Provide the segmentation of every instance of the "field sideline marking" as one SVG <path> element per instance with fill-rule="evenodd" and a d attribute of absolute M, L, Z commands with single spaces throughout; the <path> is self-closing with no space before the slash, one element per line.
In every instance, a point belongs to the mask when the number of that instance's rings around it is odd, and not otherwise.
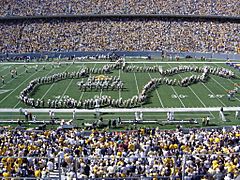
<path fill-rule="evenodd" d="M 182 113 L 181 114 L 179 113 L 174 115 L 179 116 L 188 116 L 192 117 L 197 116 L 197 117 L 201 116 L 205 116 L 206 114 L 205 112 L 204 114 L 202 113 L 203 114 L 197 113 L 192 113 L 194 114 L 188 113 L 190 114 Z M 156 115 L 148 114 L 144 114 L 144 116 L 148 116 L 150 117 L 154 116 L 161 117 L 166 117 L 166 116 L 165 112 L 164 114 L 154 114 Z M 135 116 L 134 113 L 132 114 L 123 114 L 120 116 L 132 117 L 132 116 L 134 117 Z M 72 113 L 66 114 L 61 114 L 59 115 L 59 112 L 58 115 L 59 116 L 68 116 L 72 116 Z M 48 117 L 50 116 L 46 113 L 44 114 L 38 114 L 38 116 L 47 117 Z M 89 117 L 93 117 L 93 114 L 87 114 L 83 115 L 82 113 L 83 118 L 84 116 Z M 6 116 L 4 117 L 9 117 L 9 115 L 7 114 L 3 114 L 5 115 L 1 115 L 1 117 Z M 103 115 L 106 116 L 115 116 L 117 115 L 108 114 Z M 19 114 L 13 114 L 10 116 L 15 116 L 19 117 Z"/>
<path fill-rule="evenodd" d="M 173 111 L 177 113 L 179 112 L 183 113 L 184 112 L 190 113 L 188 112 L 198 112 L 196 113 L 203 112 L 208 112 L 210 111 L 219 112 L 219 111 L 221 107 L 219 106 L 215 107 L 208 107 L 206 108 L 202 107 L 182 108 L 126 108 L 128 109 L 122 108 L 100 108 L 99 111 L 105 113 L 105 112 L 118 113 L 123 113 L 121 112 L 130 113 L 134 113 L 137 111 L 142 111 L 143 113 L 148 112 L 152 113 L 157 112 L 166 112 Z M 34 112 L 45 113 L 50 111 L 48 110 L 52 110 L 54 109 L 55 112 L 64 113 L 72 113 L 73 111 L 73 109 L 65 108 L 57 109 L 51 108 L 27 108 L 27 107 L 23 109 L 25 110 Z M 0 108 L 0 113 L 5 112 L 10 113 L 8 112 L 15 113 L 19 113 L 19 108 Z M 93 113 L 96 111 L 93 109 L 76 109 L 75 111 L 78 113 Z M 224 110 L 227 111 L 233 111 L 235 112 L 239 110 L 239 107 L 224 107 Z"/>
<path fill-rule="evenodd" d="M 37 71 L 34 73 L 26 79 L 12 91 L 11 90 L 11 94 L 10 92 L 6 97 L 5 95 L 5 99 L 4 97 L 0 102 L 0 104 L 6 99 L 14 92 L 20 87 L 33 76 L 39 71 Z M 43 68 L 43 67 L 42 66 L 42 68 Z"/>
<path fill-rule="evenodd" d="M 158 92 L 157 87 L 155 90 L 158 97 L 160 103 L 163 108 L 164 108 L 164 106 L 160 96 Z M 151 80 L 152 78 L 152 77 L 150 73 L 148 71 L 148 74 L 150 78 Z M 144 66 L 145 68 L 145 64 L 144 62 Z"/>
<path fill-rule="evenodd" d="M 45 97 L 52 88 L 55 83 L 56 82 L 52 83 L 52 84 L 49 88 L 41 98 L 41 100 Z M 69 69 L 71 65 L 69 65 L 64 71 L 68 70 Z"/>
<path fill-rule="evenodd" d="M 197 64 L 215 64 L 213 63 L 222 64 L 226 64 L 226 61 L 210 61 L 212 62 L 206 61 L 208 62 L 204 61 L 179 61 L 181 62 L 173 61 L 162 61 L 156 60 L 152 62 L 140 61 L 125 61 L 128 63 L 138 64 L 140 63 L 153 64 L 151 63 L 166 64 L 166 63 L 173 64 L 190 64 L 188 63 Z M 34 65 L 37 64 L 39 65 L 44 64 L 56 64 L 56 62 L 27 62 L 29 63 L 21 62 L 2 62 L 1 64 L 5 65 L 18 64 Z M 92 61 L 76 61 L 73 63 L 78 64 L 83 64 L 81 63 L 88 64 L 93 64 L 93 63 Z M 103 64 L 110 63 L 108 64 L 113 64 L 116 62 L 104 61 L 96 61 L 98 62 L 93 62 L 97 64 Z M 71 63 L 71 61 L 61 61 L 61 64 L 67 64 Z M 237 60 L 234 62 L 238 62 Z"/>
<path fill-rule="evenodd" d="M 6 70 L 11 68 L 13 65 L 12 65 L 8 68 L 4 68 L 3 69 L 4 65 L 5 64 L 1 64 L 1 67 L 0 68 L 3 68 L 2 71 L 1 69 L 0 73 Z M 8 74 L 7 72 L 6 76 Z M 4 74 L 4 76 L 5 76 L 5 75 Z"/>
<path fill-rule="evenodd" d="M 0 122 L 8 123 L 17 122 L 17 120 L 25 120 L 25 119 L 22 115 L 19 119 L 19 115 L 17 116 L 16 114 L 17 118 L 15 116 L 14 118 L 16 119 L 10 118 L 12 119 L 6 118 L 7 119 L 2 119 Z M 49 117 L 49 115 L 43 115 L 45 116 L 39 115 L 36 116 L 38 117 L 36 122 L 43 122 L 41 123 L 47 122 L 51 122 L 47 120 L 46 119 L 45 117 Z M 93 121 L 93 117 L 80 116 L 84 118 L 83 120 L 86 122 L 86 121 L 90 122 L 88 121 Z M 163 119 L 158 119 L 158 117 L 155 117 L 151 119 L 155 120 L 159 122 L 164 121 L 166 121 L 166 118 L 162 117 L 159 118 L 165 118 Z M 128 120 L 126 121 L 133 121 L 132 118 L 133 117 L 127 117 L 122 115 L 120 116 L 125 118 L 127 119 L 123 119 L 124 121 Z M 200 121 L 204 117 L 194 117 L 195 120 Z M 71 120 L 70 116 L 60 116 L 62 118 L 68 118 L 66 119 L 70 118 Z M 178 121 L 183 120 L 188 120 L 187 117 L 185 118 L 183 118 Z M 60 120 L 57 120 L 57 122 L 60 122 Z M 30 121 L 28 122 L 32 122 L 34 121 Z M 59 116 L 58 114 L 57 117 L 59 117 Z M 131 119 L 128 119 L 126 118 L 130 118 Z M 199 124 L 201 123 L 199 122 L 198 122 Z"/>
<path fill-rule="evenodd" d="M 1 63 L 0 66 L 0 70 L 2 67 L 2 70 L 0 72 L 4 71 L 5 70 L 10 68 L 3 68 L 5 65 Z M 12 67 L 12 66 L 13 65 L 9 66 Z"/>

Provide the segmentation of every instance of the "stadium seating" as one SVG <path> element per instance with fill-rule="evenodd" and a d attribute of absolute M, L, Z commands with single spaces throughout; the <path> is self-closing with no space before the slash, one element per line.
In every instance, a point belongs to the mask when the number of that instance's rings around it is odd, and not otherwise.
<path fill-rule="evenodd" d="M 224 129 L 200 130 L 191 130 L 185 133 L 178 130 L 166 131 L 160 131 L 158 128 L 154 129 L 143 128 L 135 131 L 115 132 L 101 132 L 93 130 L 91 135 L 87 136 L 83 136 L 83 131 L 75 130 L 63 130 L 29 131 L 1 129 L 0 142 L 0 176 L 9 177 L 27 177 L 46 178 L 54 174 L 60 170 L 60 174 L 64 175 L 71 179 L 77 176 L 79 178 L 116 178 L 139 177 L 146 177 L 150 178 L 174 176 L 180 178 L 184 175 L 187 178 L 199 179 L 203 178 L 210 179 L 219 176 L 222 178 L 234 178 L 238 176 L 240 171 L 240 159 L 239 155 L 240 149 L 239 143 L 240 137 L 240 130 L 235 127 L 228 130 Z"/>
<path fill-rule="evenodd" d="M 163 20 L 154 19 L 156 20 L 141 19 L 139 20 L 121 19 L 112 20 L 110 19 L 105 19 L 103 20 L 44 20 L 29 20 L 17 23 L 12 22 L 0 24 L 0 36 L 2 37 L 0 45 L 0 52 L 5 53 L 44 52 L 47 51 L 103 51 L 108 50 L 131 51 L 158 51 L 165 50 L 174 51 L 211 52 L 237 53 L 240 40 L 239 31 L 239 23 L 214 22 L 174 20 L 169 19 Z"/>
<path fill-rule="evenodd" d="M 240 176 L 240 127 L 234 127 L 228 130 L 224 129 L 188 129 L 184 132 L 180 125 L 197 123 L 197 121 L 164 121 L 160 124 L 148 117 L 148 120 L 140 121 L 146 127 L 151 123 L 156 125 L 157 128 L 143 128 L 132 130 L 114 132 L 117 123 L 106 123 L 101 121 L 98 126 L 94 123 L 83 123 L 85 129 L 75 129 L 71 123 L 64 124 L 64 120 L 60 122 L 60 127 L 54 130 L 48 130 L 47 123 L 58 126 L 59 121 L 43 121 L 44 124 L 30 130 L 24 130 L 21 120 L 11 120 L 19 125 L 16 129 L 0 128 L 0 179 L 22 179 L 26 178 L 33 179 L 101 179 L 105 178 L 116 179 L 194 179 L 198 180 L 217 179 L 231 180 Z M 122 51 L 126 52 L 141 51 L 147 52 L 151 51 L 160 52 L 202 52 L 240 54 L 239 22 L 233 20 L 228 22 L 224 21 L 203 19 L 186 20 L 178 18 L 127 18 L 121 17 L 96 19 L 48 18 L 27 18 L 33 16 L 89 15 L 147 15 L 152 14 L 175 15 L 198 15 L 207 16 L 211 15 L 235 17 L 240 17 L 240 0 L 174 0 L 97 0 L 93 1 L 83 0 L 40 0 L 36 1 L 30 0 L 4 0 L 0 7 L 0 17 L 8 19 L 0 21 L 0 54 L 8 55 L 12 53 L 63 52 L 80 51 L 84 52 L 101 51 Z M 162 131 L 157 126 L 171 124 L 178 130 Z M 120 129 L 125 128 L 124 124 L 136 124 L 133 120 L 123 120 Z M 20 58 L 12 57 L 17 60 L 24 60 L 30 58 L 24 53 Z M 240 69 L 240 64 L 234 63 L 226 63 L 236 69 Z M 16 21 L 8 17 L 13 16 L 26 18 Z M 30 72 L 30 76 L 21 83 L 24 83 L 35 74 Z M 26 122 L 37 125 L 40 121 L 30 121 Z M 112 131 L 105 131 L 112 125 Z M 1 121 L 9 124 L 10 121 Z M 103 130 L 99 131 L 96 127 Z M 4 82 L 4 76 L 1 77 Z M 15 79 L 20 82 L 19 78 Z"/>
<path fill-rule="evenodd" d="M 55 0 L 51 1 L 41 0 L 37 1 L 29 0 L 30 1 L 25 0 L 19 1 L 11 0 L 7 0 L 1 5 L 0 10 L 0 16 L 30 16 L 63 15 L 90 14 L 169 14 L 192 15 L 213 15 L 236 16 L 240 15 L 239 8 L 240 10 L 240 4 L 238 0 L 227 0 L 229 1 L 217 0 L 210 1 L 200 0 L 196 1 L 190 0 L 178 0 L 174 1 L 170 0 L 151 0 L 153 1 L 145 0 L 104 0 L 88 1 L 76 0 L 72 1 L 64 0 Z"/>

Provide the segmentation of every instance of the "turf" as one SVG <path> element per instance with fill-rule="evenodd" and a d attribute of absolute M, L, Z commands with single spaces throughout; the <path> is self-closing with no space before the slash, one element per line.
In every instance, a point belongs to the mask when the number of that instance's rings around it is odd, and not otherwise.
<path fill-rule="evenodd" d="M 240 102 L 240 97 L 238 93 L 236 98 L 230 101 L 228 100 L 226 90 L 230 90 L 234 88 L 234 83 L 238 83 L 240 82 L 238 78 L 234 79 L 227 79 L 211 75 L 207 83 L 198 83 L 188 87 L 170 86 L 161 85 L 152 93 L 148 103 L 142 106 L 145 107 L 162 107 L 166 108 L 177 107 L 220 107 L 222 106 L 226 107 L 239 106 Z M 58 96 L 62 97 L 67 95 L 77 100 L 92 98 L 95 96 L 106 95 L 116 98 L 122 97 L 124 100 L 138 94 L 146 83 L 152 78 L 160 77 L 159 73 L 128 73 L 117 70 L 109 74 L 112 76 L 120 76 L 120 78 L 124 83 L 125 87 L 123 91 L 100 91 L 84 92 L 78 89 L 77 83 L 81 79 L 63 80 L 56 83 L 39 86 L 31 96 L 35 98 L 48 99 L 53 99 Z M 39 70 L 30 69 L 30 72 L 26 73 L 23 65 L 0 65 L 0 74 L 5 77 L 5 85 L 0 85 L 0 108 L 24 108 L 27 106 L 18 100 L 18 96 L 22 90 L 26 87 L 31 80 L 38 77 L 47 76 L 57 73 L 67 71 L 71 72 L 81 70 L 84 66 L 93 67 L 100 67 L 104 64 L 77 64 L 63 65 L 58 68 L 54 68 L 50 65 L 46 65 L 46 70 L 42 69 L 43 65 L 39 65 Z M 192 75 L 194 73 L 189 72 L 175 75 L 170 78 L 182 79 L 184 77 Z M 13 80 L 10 76 L 9 70 L 17 67 L 18 75 Z M 239 72 L 223 64 L 211 64 L 211 66 L 224 67 L 233 70 L 239 77 Z M 171 68 L 180 64 L 173 64 L 165 63 L 162 68 Z M 133 64 L 137 66 L 143 66 L 147 65 L 143 63 L 141 64 Z M 218 97 L 217 95 L 221 95 L 223 97 Z M 198 65 L 202 67 L 202 64 Z M 155 65 L 156 63 L 151 64 Z"/>
<path fill-rule="evenodd" d="M 220 63 L 209 64 L 207 62 L 203 64 L 194 64 L 194 65 L 201 66 L 207 65 L 226 68 L 234 71 L 237 76 L 237 79 L 227 79 L 216 76 L 210 75 L 210 79 L 205 83 L 198 83 L 188 87 L 170 86 L 161 85 L 156 90 L 151 93 L 151 96 L 148 102 L 141 107 L 148 107 L 146 108 L 157 107 L 163 108 L 180 107 L 239 107 L 240 103 L 240 95 L 238 93 L 234 100 L 228 101 L 226 90 L 230 90 L 234 88 L 234 83 L 240 83 L 239 77 L 240 75 L 239 71 L 228 66 L 224 62 Z M 23 103 L 19 101 L 18 97 L 20 93 L 28 84 L 31 80 L 39 77 L 52 75 L 56 73 L 67 71 L 71 72 L 80 70 L 84 67 L 102 67 L 104 64 L 94 63 L 86 63 L 85 62 L 73 64 L 71 63 L 63 64 L 59 67 L 55 67 L 53 68 L 51 64 L 39 64 L 38 71 L 35 71 L 32 64 L 26 64 L 30 70 L 27 74 L 23 64 L 0 64 L 0 75 L 5 77 L 5 84 L 0 84 L 0 108 L 26 108 L 27 106 Z M 115 70 L 109 75 L 114 76 L 119 76 L 124 83 L 125 87 L 123 91 L 101 91 L 85 92 L 78 90 L 77 83 L 81 79 L 64 80 L 56 83 L 39 86 L 31 96 L 35 98 L 46 99 L 52 99 L 58 96 L 62 97 L 67 95 L 77 100 L 92 98 L 95 96 L 106 95 L 116 98 L 122 97 L 124 100 L 138 94 L 146 83 L 152 78 L 156 78 L 160 77 L 159 73 L 127 73 L 120 70 Z M 1 119 L 14 119 L 22 116 L 9 113 L 5 114 L 0 114 Z M 171 63 L 167 62 L 160 65 L 165 69 L 180 65 L 183 61 L 182 59 L 181 62 L 175 63 Z M 189 72 L 175 75 L 170 78 L 180 79 L 191 75 L 194 73 Z M 142 63 L 137 64 L 135 59 L 134 66 L 151 66 L 159 63 L 153 60 L 152 64 Z M 18 75 L 12 79 L 10 73 L 10 69 L 17 68 Z M 156 114 L 152 114 L 148 116 L 154 119 L 163 119 Z M 90 119 L 95 120 L 91 115 L 84 116 L 83 114 L 82 119 L 86 120 Z M 71 118 L 71 114 L 64 114 L 62 118 Z M 105 118 L 110 118 L 118 116 L 109 114 Z M 45 117 L 39 114 L 39 118 L 44 119 Z M 135 118 L 131 114 L 127 118 Z M 186 115 L 183 119 L 188 119 Z M 45 70 L 43 70 L 43 66 L 45 66 Z M 193 65 L 191 62 L 188 65 Z"/>

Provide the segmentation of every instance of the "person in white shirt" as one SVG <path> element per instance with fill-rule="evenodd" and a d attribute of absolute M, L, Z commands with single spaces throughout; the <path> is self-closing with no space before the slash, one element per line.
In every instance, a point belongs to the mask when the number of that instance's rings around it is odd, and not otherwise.
<path fill-rule="evenodd" d="M 47 168 L 49 171 L 53 171 L 54 167 L 54 165 L 52 161 L 50 159 L 47 163 Z"/>

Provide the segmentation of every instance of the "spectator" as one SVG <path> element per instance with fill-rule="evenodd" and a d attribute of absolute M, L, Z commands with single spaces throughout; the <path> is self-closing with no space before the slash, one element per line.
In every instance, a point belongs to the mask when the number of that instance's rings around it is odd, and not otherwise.
<path fill-rule="evenodd" d="M 239 16 L 240 5 L 238 0 L 231 0 L 225 1 L 221 0 L 209 1 L 200 0 L 196 1 L 188 0 L 183 1 L 179 0 L 174 1 L 168 0 L 155 0 L 151 1 L 145 0 L 127 0 L 129 1 L 121 0 L 108 0 L 86 1 L 77 0 L 73 1 L 62 0 L 44 1 L 32 1 L 34 0 L 26 1 L 28 0 L 17 1 L 9 0 L 4 2 L 0 8 L 0 16 L 39 16 L 60 15 L 95 14 L 170 14 L 193 15 L 216 15 L 235 16 Z"/>
<path fill-rule="evenodd" d="M 60 165 L 63 170 L 63 174 L 66 173 L 69 179 L 75 176 L 75 172 L 73 168 L 76 168 L 76 173 L 78 177 L 87 178 L 105 178 L 109 177 L 116 178 L 135 177 L 144 176 L 153 178 L 159 176 L 180 176 L 184 169 L 185 176 L 193 179 L 205 176 L 208 180 L 212 177 L 235 178 L 239 175 L 240 130 L 236 128 L 227 130 L 190 130 L 190 132 L 185 134 L 180 131 L 162 131 L 157 128 L 151 129 L 143 128 L 135 131 L 117 132 L 100 132 L 94 129 L 90 136 L 83 136 L 79 130 L 48 130 L 35 132 L 18 130 L 14 131 L 5 129 L 1 131 L 0 138 L 0 161 L 2 164 L 1 170 L 5 177 L 35 177 L 39 178 L 48 176 L 48 171 L 53 170 L 53 166 L 58 167 L 58 162 L 54 157 L 60 157 Z M 17 157 L 27 156 L 29 158 L 7 158 L 12 156 Z M 182 169 L 183 162 L 185 162 L 185 167 L 186 168 Z M 49 157 L 49 159 L 43 159 L 39 157 Z M 185 155 L 185 161 L 182 156 Z"/>
<path fill-rule="evenodd" d="M 175 21 L 170 19 L 162 20 L 155 19 L 147 20 L 115 19 L 117 20 L 106 19 L 101 21 L 95 20 L 70 20 L 29 20 L 17 23 L 7 22 L 0 24 L 0 35 L 2 38 L 0 45 L 0 51 L 3 53 L 20 53 L 33 52 L 56 51 L 100 51 L 109 50 L 130 51 L 159 51 L 161 50 L 170 51 L 212 52 L 215 53 L 219 52 L 230 53 L 234 53 L 238 52 L 240 39 L 239 34 L 239 24 L 228 22 L 215 22 L 189 21 L 179 20 Z"/>

